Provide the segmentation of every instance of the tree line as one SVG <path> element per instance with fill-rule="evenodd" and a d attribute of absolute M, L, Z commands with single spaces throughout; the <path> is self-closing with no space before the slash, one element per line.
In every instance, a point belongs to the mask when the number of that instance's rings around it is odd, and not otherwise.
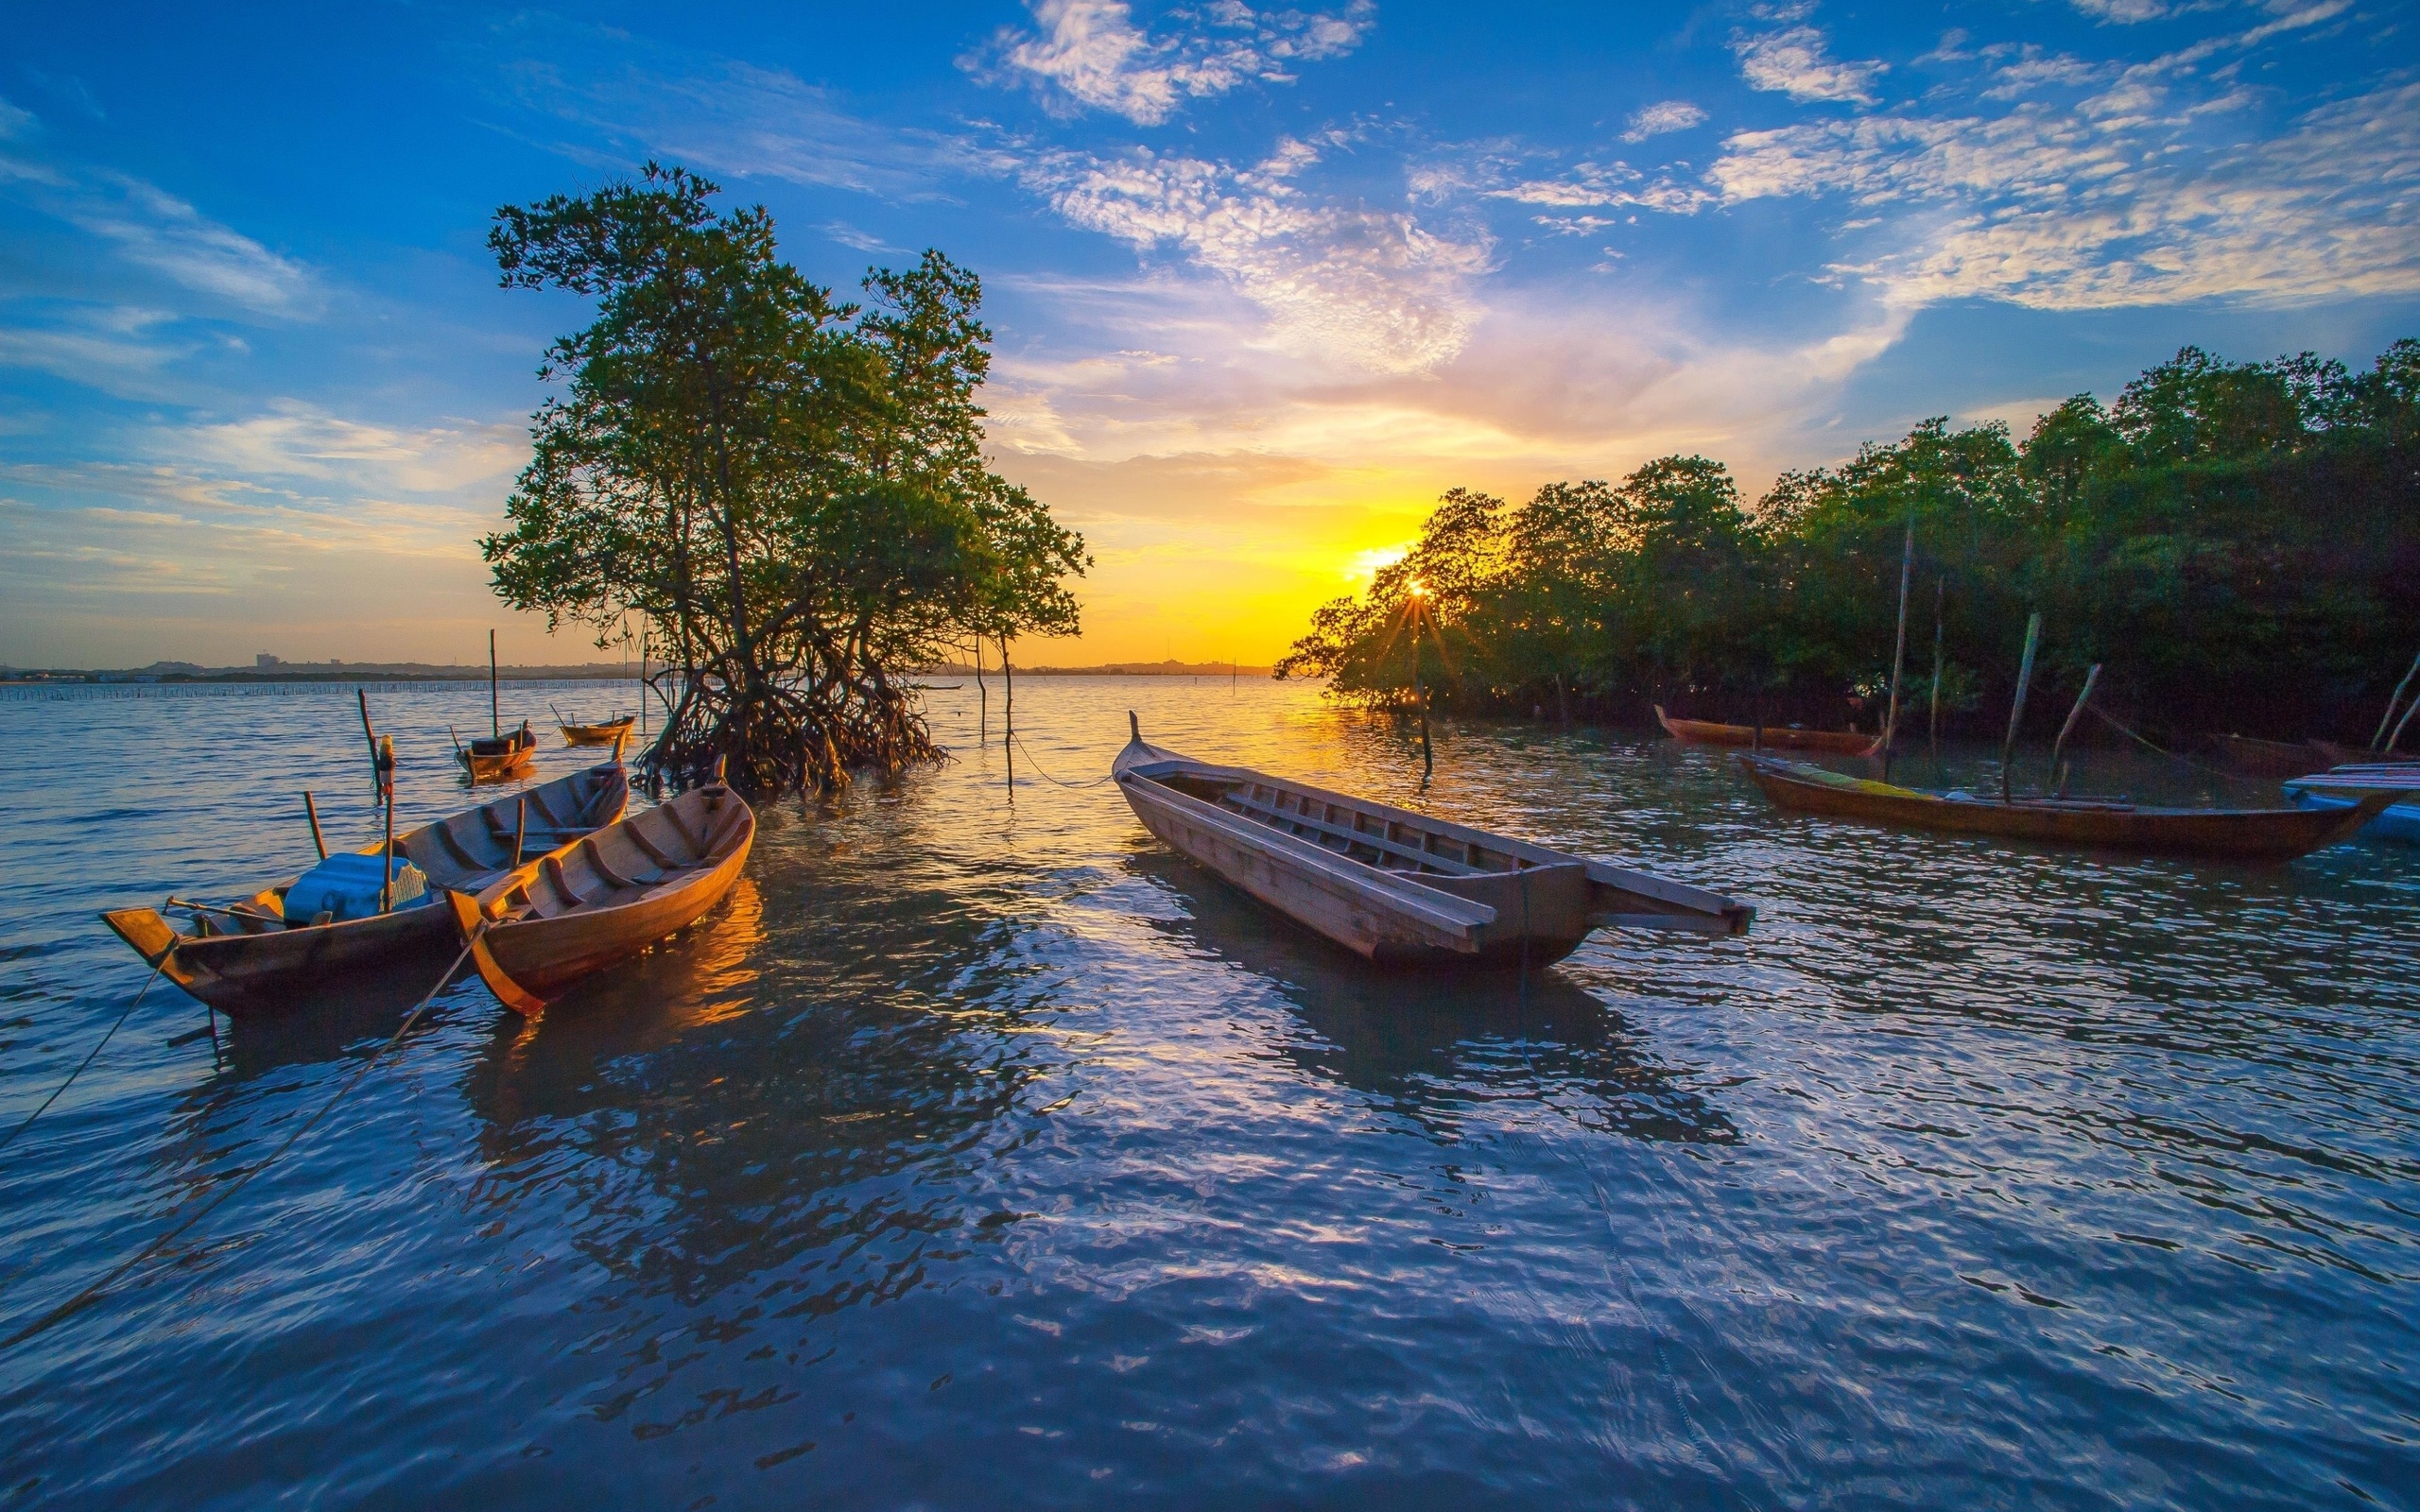
<path fill-rule="evenodd" d="M 596 319 L 549 347 L 539 376 L 559 388 L 532 419 L 532 457 L 507 503 L 507 526 L 480 542 L 500 596 L 512 607 L 592 628 L 601 647 L 626 636 L 635 615 L 668 669 L 655 680 L 667 715 L 641 762 L 649 776 L 694 782 L 724 765 L 734 784 L 754 794 L 846 784 L 852 773 L 939 758 L 907 673 L 986 639 L 1077 632 L 1079 608 L 1065 582 L 1090 565 L 1080 538 L 1058 525 L 1044 504 L 985 467 L 977 394 L 991 360 L 977 276 L 932 250 L 910 268 L 869 273 L 863 304 L 841 301 L 779 257 L 772 218 L 762 207 L 717 212 L 712 181 L 650 163 L 640 181 L 498 211 L 489 239 L 507 288 L 561 290 L 594 301 Z"/>
<path fill-rule="evenodd" d="M 1422 688 L 1435 704 L 1466 712 L 1643 720 L 1650 701 L 1705 717 L 1878 727 L 1893 651 L 1904 542 L 1914 524 L 1905 696 L 1927 719 L 1937 666 L 1944 730 L 1981 730 L 2005 717 L 2029 614 L 2045 618 L 2035 696 L 2075 693 L 2092 663 L 2105 667 L 2094 698 L 2164 730 L 2368 739 L 2379 708 L 2420 644 L 2420 341 L 2404 338 L 2360 372 L 2308 353 L 2259 363 L 2228 363 L 2192 346 L 2137 376 L 2109 406 L 2083 393 L 2041 418 L 2022 441 L 1998 421 L 1960 430 L 1932 418 L 1892 444 L 1867 443 L 1846 463 L 1785 473 L 1752 508 L 1723 464 L 1700 456 L 1663 456 L 1617 482 L 1548 483 L 1520 506 L 1465 489 L 1445 493 L 1408 555 L 1376 574 L 1367 591 L 1322 606 L 1276 674 L 1325 676 L 1336 697 L 1379 706 L 1407 705 Z"/>

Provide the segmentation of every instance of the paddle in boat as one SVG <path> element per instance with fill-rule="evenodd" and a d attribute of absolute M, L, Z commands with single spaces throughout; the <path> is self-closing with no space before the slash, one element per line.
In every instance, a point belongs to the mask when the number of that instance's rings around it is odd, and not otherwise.
<path fill-rule="evenodd" d="M 1760 744 L 1766 747 L 1830 751 L 1864 756 L 1878 752 L 1882 737 L 1855 731 L 1814 730 L 1786 726 L 1753 727 L 1670 717 L 1659 704 L 1654 706 L 1656 718 L 1667 732 L 1683 743 L 1749 747 Z"/>
<path fill-rule="evenodd" d="M 1174 850 L 1265 904 L 1376 964 L 1412 966 L 1548 964 L 1566 955 L 1598 927 L 1651 928 L 1720 936 L 1744 934 L 1754 910 L 1717 893 L 1247 768 L 1213 765 L 1145 743 L 1130 712 L 1131 740 L 1112 764 L 1114 778 L 1144 827 Z"/>
<path fill-rule="evenodd" d="M 462 812 L 397 837 L 389 911 L 379 912 L 382 843 L 325 858 L 318 867 L 230 905 L 170 902 L 192 916 L 191 930 L 180 933 L 160 911 L 147 907 L 104 911 L 103 920 L 149 962 L 192 995 L 231 1017 L 278 1014 L 360 984 L 367 978 L 410 967 L 432 971 L 450 960 L 461 944 L 450 910 L 433 905 L 439 890 L 483 887 L 535 854 L 552 850 L 625 816 L 629 795 L 628 772 L 617 762 L 590 768 Z"/>
<path fill-rule="evenodd" d="M 2227 810 L 2147 807 L 2121 801 L 2054 799 L 1998 799 L 1955 792 L 1937 794 L 1854 777 L 1776 758 L 1743 753 L 1734 758 L 1775 806 L 1788 811 L 1881 825 L 1894 825 L 2083 847 L 2254 861 L 2286 861 L 2348 837 L 2394 799 L 2392 794 L 2364 797 L 2342 813 L 2292 809 Z"/>
<path fill-rule="evenodd" d="M 453 888 L 446 893 L 458 941 L 468 940 L 479 973 L 500 1001 L 527 1016 L 541 1015 L 548 1002 L 581 978 L 641 951 L 698 920 L 728 894 L 749 854 L 756 826 L 752 810 L 737 794 L 718 780 L 589 834 L 571 846 L 513 869 L 477 888 Z"/>
<path fill-rule="evenodd" d="M 2395 761 L 2346 765 L 2284 783 L 2289 799 L 2302 809 L 2341 813 L 2355 809 L 2364 796 L 2380 792 L 2392 794 L 2394 801 L 2376 816 L 2360 832 L 2363 836 L 2420 845 L 2420 762 Z"/>

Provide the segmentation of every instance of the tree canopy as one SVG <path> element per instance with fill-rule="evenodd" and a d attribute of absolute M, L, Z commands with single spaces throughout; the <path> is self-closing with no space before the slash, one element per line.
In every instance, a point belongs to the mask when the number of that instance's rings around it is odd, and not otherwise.
<path fill-rule="evenodd" d="M 1721 715 L 1839 721 L 1871 705 L 1888 678 L 1904 530 L 1914 520 L 1917 555 L 1910 669 L 1919 692 L 1931 676 L 1927 611 L 1940 604 L 1945 711 L 2005 706 L 2027 614 L 2043 611 L 2048 679 L 2071 690 L 2097 662 L 2110 696 L 2171 730 L 2359 734 L 2420 643 L 2420 341 L 2401 340 L 2360 373 L 2310 354 L 2231 364 L 2191 346 L 2131 382 L 2110 406 L 2081 394 L 2043 417 L 2021 441 L 1997 423 L 1955 430 L 1942 418 L 1836 465 L 1788 472 L 1750 509 L 1722 464 L 1697 455 L 1658 458 L 1620 481 L 1547 484 L 1518 507 L 1461 489 L 1445 495 L 1412 550 L 1360 594 L 1322 607 L 1278 673 L 1326 675 L 1336 696 L 1385 705 L 1409 696 L 1409 662 L 1393 647 L 1407 584 L 1429 587 L 1443 658 L 1427 674 L 1439 700 L 1470 711 L 1580 708 L 1632 716 L 1652 697 Z"/>
<path fill-rule="evenodd" d="M 864 282 L 868 304 L 841 303 L 779 258 L 771 217 L 762 207 L 717 213 L 717 186 L 683 169 L 648 163 L 641 181 L 498 211 L 489 240 L 507 288 L 556 288 L 595 300 L 596 320 L 548 347 L 540 377 L 562 387 L 532 418 L 533 456 L 507 504 L 508 527 L 481 541 L 505 601 L 613 636 L 631 611 L 648 616 L 668 662 L 664 732 L 645 757 L 649 772 L 695 779 L 725 761 L 733 782 L 756 793 L 840 784 L 862 766 L 890 768 L 939 755 L 903 674 L 976 634 L 1074 633 L 1079 612 L 1064 580 L 1089 566 L 1080 538 L 1057 525 L 1044 505 L 985 466 L 977 393 L 990 365 L 977 277 L 933 250 L 906 271 L 873 270 Z"/>

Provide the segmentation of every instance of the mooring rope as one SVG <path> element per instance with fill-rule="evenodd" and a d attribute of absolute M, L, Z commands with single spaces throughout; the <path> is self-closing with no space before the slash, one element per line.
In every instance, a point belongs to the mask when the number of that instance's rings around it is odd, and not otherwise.
<path fill-rule="evenodd" d="M 137 994 L 93 1049 L 39 1107 L 4 1138 L 0 1138 L 0 1150 L 4 1150 L 55 1103 L 91 1063 L 132 1013 L 163 972 L 169 954 L 164 952 Z"/>
<path fill-rule="evenodd" d="M 1057 785 L 1072 790 L 1082 790 L 1100 785 L 1115 779 L 1115 773 L 1112 773 L 1086 782 L 1070 782 L 1058 779 L 1046 771 L 1025 746 L 1020 737 L 1011 732 L 1010 738 L 1026 756 L 1037 774 Z"/>
<path fill-rule="evenodd" d="M 2187 766 L 2215 777 L 2234 781 L 2244 781 L 2240 775 L 2221 770 L 2166 749 L 2135 731 L 2097 707 L 2088 705 L 2087 710 L 2112 727 L 2155 753 Z"/>
<path fill-rule="evenodd" d="M 470 956 L 473 944 L 466 941 L 462 950 L 386 1043 L 378 1048 L 326 1102 L 263 1160 L 197 1204 L 187 1215 L 109 1273 L 31 1324 L 0 1342 L 0 1350 L 11 1349 L 49 1330 L 105 1295 L 108 1289 L 193 1227 L 283 1156 L 327 1115 L 413 1027 L 446 983 Z"/>

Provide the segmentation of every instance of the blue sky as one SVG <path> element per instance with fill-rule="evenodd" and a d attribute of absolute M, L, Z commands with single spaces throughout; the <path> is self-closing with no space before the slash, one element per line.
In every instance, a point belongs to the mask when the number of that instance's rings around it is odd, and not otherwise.
<path fill-rule="evenodd" d="M 576 301 L 498 289 L 482 240 L 494 208 L 624 176 L 650 156 L 687 164 L 774 212 L 790 259 L 836 286 L 935 245 L 985 276 L 998 357 L 989 402 L 995 458 L 1093 542 L 1084 642 L 1030 648 L 1032 660 L 1270 658 L 1326 598 L 1409 540 L 1436 493 L 1461 484 L 1518 495 L 1549 479 L 1616 475 L 1668 451 L 1704 452 L 1759 490 L 1778 469 L 1833 460 L 1932 413 L 2014 423 L 2083 388 L 2106 394 L 2187 340 L 2242 358 L 2308 348 L 2361 364 L 2420 320 L 2420 65 L 2411 6 L 2337 0 L 2036 0 L 2023 4 L 1478 7 L 1346 0 L 1297 9 L 1069 0 L 886 9 L 720 5 L 506 12 L 373 2 L 346 8 L 19 8 L 0 83 L 0 662 L 75 665 L 340 656 L 476 660 L 491 624 L 523 661 L 595 655 L 494 606 L 475 553 L 523 458 L 542 343 L 583 318 Z"/>

